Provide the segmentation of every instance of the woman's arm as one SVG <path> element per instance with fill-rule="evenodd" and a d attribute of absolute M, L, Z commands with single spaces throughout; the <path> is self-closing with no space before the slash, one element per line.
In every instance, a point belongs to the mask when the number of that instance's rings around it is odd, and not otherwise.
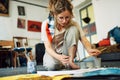
<path fill-rule="evenodd" d="M 85 36 L 82 36 L 81 39 L 81 41 L 84 46 L 89 54 L 89 55 L 96 56 L 100 54 L 101 52 L 100 51 L 96 49 L 92 49 L 91 43 L 89 42 Z"/>
<path fill-rule="evenodd" d="M 49 41 L 47 42 L 48 41 L 44 42 L 45 47 L 48 54 L 49 54 L 53 57 L 57 59 L 60 55 L 55 52 L 52 47 L 51 43 Z"/>
<path fill-rule="evenodd" d="M 64 64 L 68 63 L 69 59 L 69 56 L 68 56 L 61 54 L 56 53 L 52 47 L 51 43 L 48 41 L 49 42 L 44 42 L 45 47 L 48 54 L 50 55 Z"/>
<path fill-rule="evenodd" d="M 87 51 L 92 48 L 91 43 L 87 40 L 88 39 L 84 36 L 81 37 L 81 42 L 82 42 Z"/>

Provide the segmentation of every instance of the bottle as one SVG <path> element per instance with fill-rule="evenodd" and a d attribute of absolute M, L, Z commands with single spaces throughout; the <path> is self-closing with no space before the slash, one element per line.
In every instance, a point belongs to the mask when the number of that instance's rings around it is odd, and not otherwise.
<path fill-rule="evenodd" d="M 36 65 L 36 61 L 32 56 L 32 52 L 28 52 L 26 55 L 27 59 L 27 73 L 36 73 L 37 71 Z"/>
<path fill-rule="evenodd" d="M 32 61 L 28 61 L 27 64 L 27 73 L 36 73 L 37 69 L 36 66 L 36 61 L 34 60 Z"/>

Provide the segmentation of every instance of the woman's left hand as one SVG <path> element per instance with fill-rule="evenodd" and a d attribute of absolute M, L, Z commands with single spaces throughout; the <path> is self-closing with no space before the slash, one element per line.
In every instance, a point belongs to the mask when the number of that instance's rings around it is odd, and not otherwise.
<path fill-rule="evenodd" d="M 93 56 L 99 56 L 97 55 L 102 54 L 100 53 L 102 52 L 97 49 L 91 49 L 87 50 L 90 55 Z"/>

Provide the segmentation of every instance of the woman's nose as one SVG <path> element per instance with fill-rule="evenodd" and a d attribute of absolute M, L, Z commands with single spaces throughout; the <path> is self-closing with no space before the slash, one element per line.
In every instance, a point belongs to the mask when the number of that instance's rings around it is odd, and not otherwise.
<path fill-rule="evenodd" d="M 63 18 L 63 23 L 66 23 L 68 20 L 65 18 Z"/>

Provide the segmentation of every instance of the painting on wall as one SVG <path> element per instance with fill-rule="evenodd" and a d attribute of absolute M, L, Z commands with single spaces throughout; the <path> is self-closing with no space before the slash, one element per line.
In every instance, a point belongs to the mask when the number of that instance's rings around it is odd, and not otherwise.
<path fill-rule="evenodd" d="M 86 26 L 82 28 L 84 33 L 86 34 L 84 35 L 88 35 L 90 33 L 89 28 L 90 27 Z"/>
<path fill-rule="evenodd" d="M 91 35 L 96 34 L 96 27 L 95 23 L 92 23 L 88 25 L 83 27 L 84 28 L 82 28 L 86 36 L 90 36 Z"/>
<path fill-rule="evenodd" d="M 9 0 L 0 0 L 0 16 L 9 16 Z"/>
<path fill-rule="evenodd" d="M 17 23 L 17 27 L 23 29 L 25 29 L 25 19 L 18 18 Z"/>
<path fill-rule="evenodd" d="M 41 26 L 42 22 L 36 21 L 28 20 L 28 31 L 37 32 L 41 32 Z"/>
<path fill-rule="evenodd" d="M 90 27 L 90 33 L 92 34 L 96 34 L 96 27 L 95 23 L 92 23 Z"/>
<path fill-rule="evenodd" d="M 25 16 L 25 10 L 24 6 L 18 6 L 18 15 L 23 16 Z"/>

